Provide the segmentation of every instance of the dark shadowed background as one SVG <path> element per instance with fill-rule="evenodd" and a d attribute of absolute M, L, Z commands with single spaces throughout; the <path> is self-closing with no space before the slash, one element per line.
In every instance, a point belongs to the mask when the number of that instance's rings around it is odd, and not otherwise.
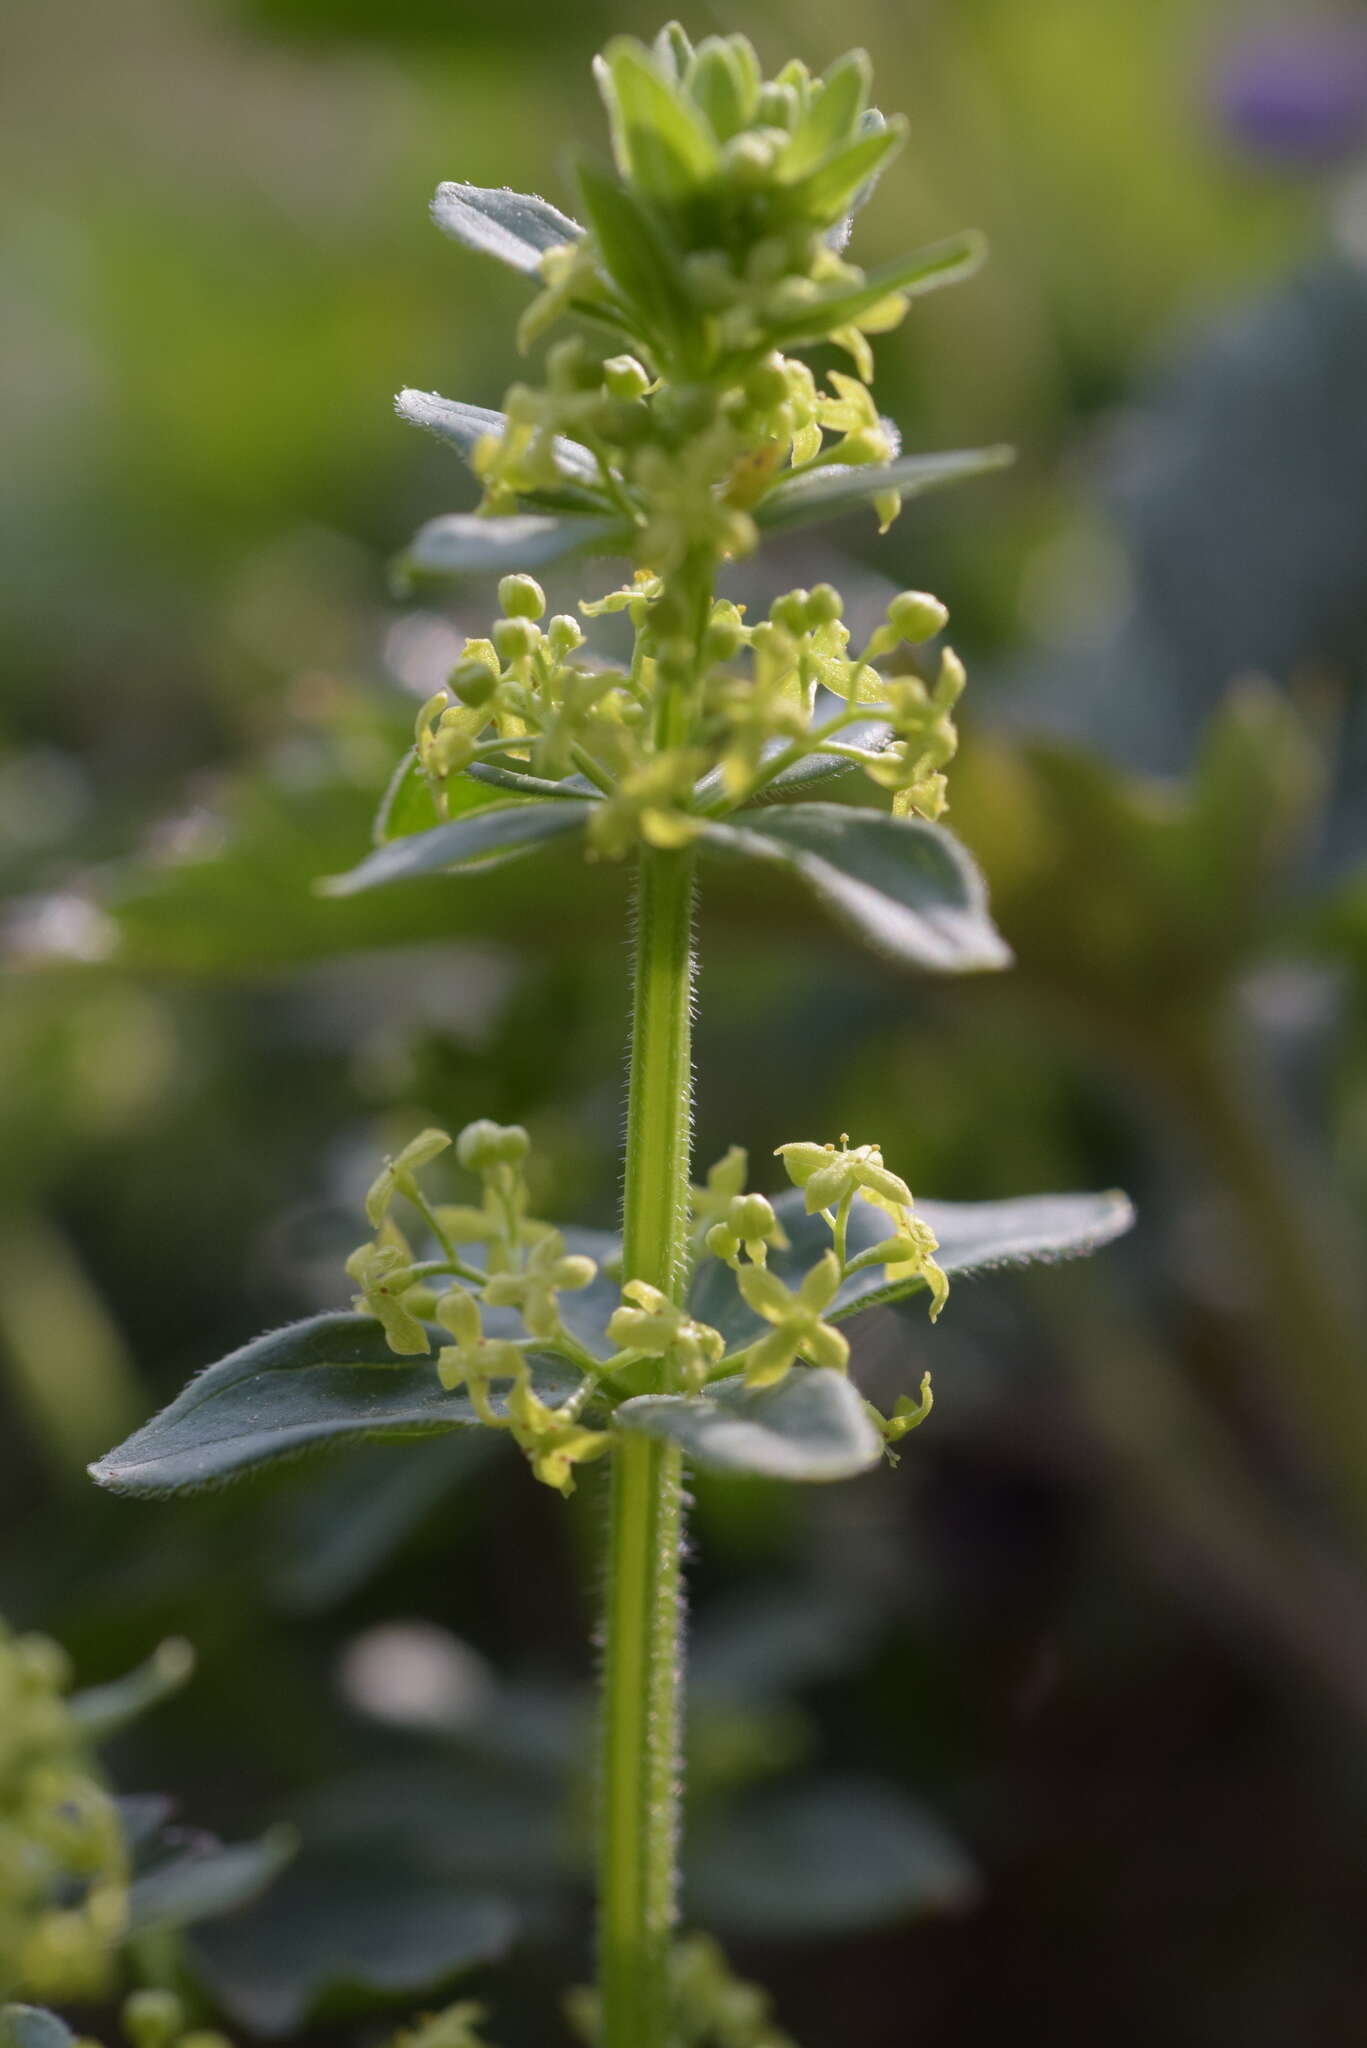
<path fill-rule="evenodd" d="M 913 448 L 1015 442 L 1013 471 L 910 508 L 882 544 L 867 517 L 749 572 L 760 588 L 833 579 L 866 611 L 904 584 L 942 594 L 971 677 L 952 821 L 985 865 L 1018 971 L 956 986 L 916 982 L 861 957 L 779 888 L 704 905 L 699 1153 L 851 1132 L 931 1196 L 1125 1184 L 1141 1209 L 1135 1235 L 1088 1266 L 958 1287 L 940 1325 L 884 1311 L 863 1370 L 892 1393 L 934 1368 L 937 1409 L 894 1473 L 802 1495 L 748 1483 L 699 1487 L 691 1574 L 697 1660 L 692 1901 L 806 2048 L 985 2048 L 1005 2035 L 1064 2047 L 1281 2048 L 1367 2033 L 1367 1366 L 1362 1333 L 1367 1067 L 1367 13 L 1282 0 L 739 1 L 685 25 L 750 32 L 768 66 L 869 47 L 882 105 L 909 111 L 914 138 L 860 223 L 865 263 L 969 224 L 989 231 L 992 265 L 879 344 L 879 396 Z M 588 60 L 608 33 L 660 25 L 636 0 L 14 0 L 2 33 L 0 876 L 8 903 L 0 1059 L 0 1612 L 61 1637 L 93 1682 L 182 1633 L 198 1648 L 198 1677 L 109 1756 L 121 1789 L 171 1793 L 186 1818 L 235 1836 L 290 1814 L 306 1843 L 280 1903 L 193 1939 L 184 1961 L 242 2038 L 261 2024 L 262 1938 L 303 2032 L 364 2041 L 452 1979 L 449 1934 L 471 1896 L 513 1903 L 513 1968 L 474 1975 L 508 2048 L 559 2041 L 553 1987 L 584 1974 L 595 1485 L 564 1511 L 515 1461 L 440 1443 L 376 1449 L 172 1506 L 103 1498 L 82 1468 L 200 1366 L 272 1322 L 338 1301 L 374 1157 L 426 1122 L 524 1119 L 566 1218 L 613 1221 L 625 980 L 621 876 L 532 860 L 491 878 L 324 904 L 309 883 L 354 861 L 413 716 L 493 597 L 418 610 L 391 597 L 386 564 L 421 518 L 471 502 L 460 465 L 389 412 L 400 384 L 497 404 L 523 288 L 435 234 L 425 205 L 438 178 L 531 188 L 569 205 L 574 152 L 602 138 Z M 299 1981 L 299 1943 L 348 1952 L 377 1881 L 393 1912 L 394 1998 Z"/>

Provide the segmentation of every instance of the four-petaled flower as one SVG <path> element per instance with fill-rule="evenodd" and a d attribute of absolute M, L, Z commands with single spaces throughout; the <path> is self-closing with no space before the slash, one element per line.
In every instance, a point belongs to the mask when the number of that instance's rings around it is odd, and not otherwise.
<path fill-rule="evenodd" d="M 929 1225 L 915 1215 L 912 1194 L 904 1181 L 885 1167 L 880 1149 L 875 1144 L 848 1150 L 843 1141 L 841 1148 L 809 1142 L 790 1143 L 776 1149 L 790 1178 L 803 1192 L 807 1213 L 838 1211 L 857 1196 L 888 1214 L 895 1224 L 896 1236 L 860 1255 L 865 1264 L 886 1264 L 889 1282 L 918 1277 L 925 1281 L 931 1294 L 930 1320 L 936 1320 L 948 1294 L 948 1278 L 933 1257 L 939 1243 Z"/>
<path fill-rule="evenodd" d="M 739 1269 L 736 1282 L 748 1307 L 774 1327 L 748 1349 L 745 1376 L 750 1387 L 764 1387 L 782 1380 L 800 1355 L 814 1365 L 844 1372 L 848 1365 L 849 1345 L 842 1333 L 821 1318 L 840 1290 L 841 1270 L 834 1251 L 827 1252 L 793 1291 L 766 1267 L 750 1266 Z"/>
<path fill-rule="evenodd" d="M 390 1349 L 398 1355 L 419 1355 L 428 1352 L 429 1340 L 423 1325 L 403 1298 L 415 1283 L 411 1254 L 396 1232 L 394 1238 L 363 1244 L 346 1261 L 346 1271 L 362 1290 L 354 1299 L 354 1306 L 372 1315 L 381 1323 Z"/>
<path fill-rule="evenodd" d="M 396 1196 L 403 1195 L 413 1201 L 419 1198 L 415 1172 L 452 1144 L 449 1133 L 430 1127 L 420 1133 L 393 1158 L 387 1162 L 370 1187 L 365 1200 L 366 1213 L 372 1225 L 378 1227 L 384 1220 Z"/>
<path fill-rule="evenodd" d="M 523 1272 L 503 1272 L 492 1274 L 484 1289 L 484 1299 L 490 1307 L 508 1306 L 517 1309 L 530 1336 L 544 1340 L 552 1338 L 562 1326 L 557 1294 L 561 1291 L 579 1291 L 591 1284 L 597 1271 L 596 1263 L 585 1255 L 567 1254 L 562 1233 L 550 1229 L 534 1243 Z"/>

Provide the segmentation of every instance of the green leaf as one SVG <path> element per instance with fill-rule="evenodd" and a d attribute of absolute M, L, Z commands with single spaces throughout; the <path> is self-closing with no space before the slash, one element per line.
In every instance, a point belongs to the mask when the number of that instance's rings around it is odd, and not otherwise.
<path fill-rule="evenodd" d="M 681 256 L 655 220 L 641 206 L 632 193 L 589 162 L 580 166 L 579 179 L 586 210 L 604 266 L 626 299 L 647 338 L 669 346 L 688 333 L 693 323 L 693 308 L 681 282 Z"/>
<path fill-rule="evenodd" d="M 213 1842 L 183 1850 L 136 1877 L 129 1892 L 129 1932 L 136 1935 L 152 1927 L 163 1929 L 181 1928 L 240 1909 L 262 1894 L 280 1875 L 296 1855 L 298 1839 L 293 1828 L 281 1825 L 270 1829 L 255 1841 L 224 1846 Z"/>
<path fill-rule="evenodd" d="M 160 1495 L 217 1483 L 250 1469 L 318 1447 L 385 1434 L 426 1435 L 475 1426 L 478 1420 L 467 1396 L 445 1393 L 436 1377 L 434 1357 L 443 1335 L 429 1331 L 435 1349 L 427 1359 L 399 1362 L 388 1349 L 380 1325 L 370 1317 L 340 1312 L 313 1317 L 252 1341 L 198 1375 L 164 1411 L 89 1469 L 97 1482 L 115 1492 Z M 537 1365 L 534 1382 L 547 1400 L 562 1401 L 578 1382 L 576 1376 L 544 1360 Z"/>
<path fill-rule="evenodd" d="M 877 128 L 870 128 L 850 142 L 828 154 L 812 171 L 789 189 L 794 206 L 812 220 L 826 222 L 843 213 L 860 189 L 879 175 L 906 140 L 908 125 L 903 117 L 895 117 Z"/>
<path fill-rule="evenodd" d="M 410 748 L 400 760 L 382 797 L 373 825 L 373 842 L 377 846 L 432 829 L 442 822 L 431 783 L 420 763 L 415 748 Z"/>
<path fill-rule="evenodd" d="M 776 775 L 753 802 L 742 807 L 742 813 L 786 793 L 814 786 L 849 774 L 862 772 L 858 765 L 841 756 L 818 752 L 801 759 Z M 858 721 L 842 730 L 839 736 L 841 742 L 871 751 L 883 751 L 893 739 L 892 727 L 879 720 Z"/>
<path fill-rule="evenodd" d="M 529 797 L 562 801 L 596 800 L 599 794 L 585 776 L 576 774 L 559 781 L 553 781 L 491 762 L 474 762 L 465 772 L 470 777 L 493 788 Z"/>
<path fill-rule="evenodd" d="M 742 1378 L 719 1381 L 704 1396 L 646 1395 L 626 1400 L 615 1412 L 616 1425 L 679 1444 L 695 1463 L 710 1470 L 798 1481 L 825 1482 L 847 1478 L 878 1463 L 883 1445 L 856 1389 L 845 1376 L 832 1370 L 797 1367 L 776 1387 L 749 1393 Z"/>
<path fill-rule="evenodd" d="M 537 1730 L 554 1743 L 563 1735 L 571 1757 L 504 1753 L 496 1730 L 516 1731 L 517 1716 L 528 1708 L 512 1691 L 495 1690 L 477 1722 L 465 1721 L 450 1734 L 466 1753 L 453 1756 L 451 1749 L 398 1751 L 381 1763 L 324 1780 L 295 1807 L 294 1816 L 311 1846 L 412 1864 L 449 1880 L 497 1885 L 501 1890 L 542 1893 L 566 1876 L 567 1844 L 550 1821 L 562 1798 L 565 1765 L 579 1761 L 583 1727 L 577 1698 L 564 1687 L 554 1698 L 564 1724 Z M 544 1694 L 533 1709 L 542 1722 L 549 1717 Z"/>
<path fill-rule="evenodd" d="M 725 856 L 771 863 L 800 877 L 844 925 L 888 957 L 903 964 L 941 972 L 971 972 L 1006 967 L 1012 956 L 990 920 L 983 881 L 965 848 L 941 826 L 844 805 L 813 803 L 778 806 L 744 813 L 745 824 L 707 822 L 702 831 L 704 845 Z"/>
<path fill-rule="evenodd" d="M 707 37 L 694 54 L 686 79 L 687 94 L 701 110 L 715 137 L 723 143 L 747 127 L 755 115 L 759 74 L 744 62 L 734 42 L 717 36 Z"/>
<path fill-rule="evenodd" d="M 814 94 L 782 155 L 780 168 L 785 177 L 794 181 L 818 164 L 825 155 L 847 140 L 865 110 L 871 79 L 871 65 L 867 53 L 858 49 L 849 51 L 826 73 L 821 90 Z"/>
<path fill-rule="evenodd" d="M 270 2039 L 295 2032 L 311 2019 L 339 2016 L 396 2001 L 425 2002 L 462 1972 L 504 1956 L 517 1925 L 511 1907 L 498 1897 L 472 1894 L 425 1871 L 371 1857 L 319 1854 L 300 1859 L 261 1902 L 196 1933 L 191 1950 L 200 1974 L 236 2023 Z"/>
<path fill-rule="evenodd" d="M 77 1693 L 70 1701 L 70 1709 L 88 1740 L 99 1745 L 163 1700 L 176 1694 L 187 1682 L 194 1671 L 195 1657 L 191 1645 L 182 1638 L 170 1638 L 160 1644 L 148 1660 L 118 1680 Z"/>
<path fill-rule="evenodd" d="M 826 242 L 838 253 L 842 253 L 849 243 L 853 229 L 855 217 L 868 202 L 877 186 L 881 173 L 880 167 L 872 173 L 853 195 L 844 216 L 827 231 Z M 885 118 L 877 108 L 870 107 L 865 110 L 859 123 L 860 133 L 879 131 L 887 125 Z"/>
<path fill-rule="evenodd" d="M 981 266 L 986 254 L 986 239 L 975 231 L 966 231 L 868 273 L 859 287 L 838 286 L 819 293 L 772 324 L 771 333 L 784 347 L 824 340 L 836 329 L 853 323 L 896 292 L 915 298 L 969 278 Z"/>
<path fill-rule="evenodd" d="M 430 210 L 437 226 L 465 246 L 494 256 L 519 271 L 537 275 L 541 259 L 547 249 L 580 239 L 584 229 L 544 199 L 503 189 L 488 189 L 445 181 L 439 185 Z"/>
<path fill-rule="evenodd" d="M 952 1279 L 1010 1265 L 1051 1262 L 1090 1254 L 1131 1229 L 1135 1214 L 1127 1197 L 1115 1190 L 1101 1193 L 1042 1195 L 975 1204 L 917 1200 L 916 1211 L 940 1240 L 937 1261 Z M 709 1257 L 699 1267 L 690 1298 L 691 1314 L 721 1330 L 730 1349 L 747 1345 L 767 1327 L 740 1298 L 730 1268 Z M 769 1267 L 790 1286 L 830 1247 L 830 1230 L 820 1215 L 807 1215 L 801 1190 L 790 1189 L 774 1201 L 774 1209 L 790 1241 L 788 1249 L 770 1250 Z M 870 1266 L 846 1277 L 826 1319 L 839 1322 L 867 1308 L 924 1291 L 925 1283 L 917 1277 L 888 1284 L 883 1266 Z M 847 1243 L 850 1258 L 888 1238 L 888 1213 L 860 1199 L 854 1200 L 849 1217 Z"/>
<path fill-rule="evenodd" d="M 439 812 L 430 780 L 423 770 L 414 749 L 409 749 L 397 766 L 376 814 L 371 838 L 376 846 L 428 831 L 474 811 L 497 805 L 501 795 L 509 792 L 526 797 L 591 798 L 597 794 L 585 778 L 573 776 L 558 784 L 485 762 L 474 763 L 459 776 L 447 780 L 445 817 Z"/>
<path fill-rule="evenodd" d="M 398 564 L 400 579 L 512 573 L 545 565 L 579 549 L 601 554 L 625 553 L 629 536 L 621 522 L 587 517 L 553 517 L 529 514 L 485 518 L 477 514 L 447 514 L 434 519 L 422 526 Z"/>
<path fill-rule="evenodd" d="M 531 801 L 487 806 L 416 835 L 386 842 L 348 873 L 320 883 L 320 894 L 343 898 L 368 889 L 431 874 L 479 871 L 535 850 L 542 841 L 583 830 L 592 807 L 587 800 Z"/>
<path fill-rule="evenodd" d="M 0 2048 L 76 2048 L 75 2037 L 63 2018 L 47 2009 L 25 2004 L 13 2003 L 0 2007 Z"/>
<path fill-rule="evenodd" d="M 507 416 L 499 411 L 444 398 L 439 394 L 405 388 L 398 393 L 394 402 L 396 415 L 428 432 L 454 449 L 472 467 L 475 450 L 488 434 L 502 435 Z M 587 448 L 564 436 L 556 436 L 552 444 L 557 467 L 566 479 L 566 491 L 541 491 L 525 494 L 528 503 L 570 511 L 600 508 L 605 502 L 597 460 Z"/>
<path fill-rule="evenodd" d="M 752 799 L 742 806 L 740 814 L 765 804 L 784 793 L 860 772 L 859 765 L 841 756 L 819 752 L 806 756 L 780 772 Z M 872 751 L 882 751 L 893 738 L 891 726 L 876 717 L 858 721 L 840 730 L 840 742 Z M 695 797 L 702 802 L 721 793 L 726 785 L 719 767 L 708 772 L 695 787 Z M 821 689 L 811 723 L 818 724 L 844 708 L 843 700 Z M 785 749 L 788 743 L 780 738 L 764 743 L 760 760 L 771 760 Z"/>
<path fill-rule="evenodd" d="M 623 177 L 648 196 L 668 202 L 686 197 L 717 173 L 721 154 L 711 131 L 686 96 L 671 89 L 653 65 L 646 50 L 631 37 L 614 38 L 595 62 L 595 72 L 609 115 L 616 161 Z"/>
<path fill-rule="evenodd" d="M 756 507 L 755 518 L 764 531 L 784 530 L 832 518 L 887 491 L 897 491 L 903 498 L 917 497 L 942 486 L 981 476 L 1011 464 L 1014 451 L 1003 445 L 983 449 L 903 456 L 885 465 L 859 466 L 832 464 L 778 483 Z"/>
<path fill-rule="evenodd" d="M 366 1584 L 400 1552 L 409 1538 L 445 1496 L 465 1490 L 500 1451 L 499 1435 L 486 1429 L 408 1443 L 363 1444 L 324 1463 L 305 1483 L 294 1485 L 282 1499 L 267 1538 L 269 1590 L 276 1605 L 299 1614 L 326 1612 Z"/>
<path fill-rule="evenodd" d="M 927 1911 L 966 1911 L 979 1901 L 982 1881 L 965 1852 L 934 1816 L 887 1785 L 833 1778 L 767 1798 L 728 1823 L 694 1861 L 689 1880 L 690 1909 L 701 1918 L 755 1938 L 832 1939 L 898 1923 Z"/>

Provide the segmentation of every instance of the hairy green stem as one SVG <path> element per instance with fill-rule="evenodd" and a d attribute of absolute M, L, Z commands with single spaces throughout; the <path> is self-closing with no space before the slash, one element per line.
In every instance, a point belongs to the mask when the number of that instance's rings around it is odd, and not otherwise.
<path fill-rule="evenodd" d="M 600 2048 L 669 2048 L 668 1964 L 676 1908 L 681 1698 L 681 1557 L 683 1522 L 681 1455 L 675 1446 L 624 1433 L 613 1460 L 604 1647 L 599 1858 Z M 624 1278 L 644 1280 L 678 1301 L 685 1286 L 692 1089 L 691 1049 L 693 854 L 642 847 L 639 870 L 624 1204 Z"/>

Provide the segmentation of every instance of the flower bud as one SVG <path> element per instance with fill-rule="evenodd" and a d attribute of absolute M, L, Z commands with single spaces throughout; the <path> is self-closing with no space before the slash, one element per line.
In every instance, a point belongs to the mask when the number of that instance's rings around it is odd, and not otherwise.
<path fill-rule="evenodd" d="M 710 1227 L 705 1236 L 706 1247 L 712 1255 L 729 1264 L 737 1260 L 741 1239 L 728 1223 L 718 1222 Z"/>
<path fill-rule="evenodd" d="M 546 601 L 542 587 L 528 574 L 512 574 L 501 578 L 498 587 L 498 600 L 507 618 L 537 620 L 545 613 Z"/>
<path fill-rule="evenodd" d="M 631 354 L 623 354 L 608 359 L 603 363 L 604 382 L 610 395 L 616 399 L 629 401 L 642 398 L 650 387 L 651 379 L 643 365 Z"/>
<path fill-rule="evenodd" d="M 776 353 L 772 353 L 761 361 L 747 376 L 744 387 L 746 396 L 755 407 L 764 412 L 768 412 L 783 404 L 790 396 L 790 381 L 782 357 Z"/>
<path fill-rule="evenodd" d="M 465 769 L 475 757 L 476 743 L 472 736 L 461 727 L 462 713 L 448 711 L 429 742 L 426 752 L 426 763 L 430 771 L 441 777 L 448 777 Z"/>
<path fill-rule="evenodd" d="M 704 658 L 711 663 L 721 663 L 733 659 L 743 644 L 743 629 L 739 621 L 726 618 L 714 618 L 705 631 L 703 643 Z"/>
<path fill-rule="evenodd" d="M 493 639 L 501 659 L 510 663 L 530 656 L 539 644 L 539 632 L 531 619 L 522 615 L 498 619 L 493 626 Z"/>
<path fill-rule="evenodd" d="M 791 132 L 796 126 L 800 110 L 798 95 L 793 85 L 772 80 L 762 85 L 758 106 L 758 118 L 767 126 Z"/>
<path fill-rule="evenodd" d="M 841 461 L 853 466 L 866 466 L 887 463 L 895 451 L 887 430 L 880 425 L 861 427 L 846 435 L 840 444 L 839 453 Z"/>
<path fill-rule="evenodd" d="M 889 624 L 902 639 L 911 644 L 923 642 L 943 630 L 949 619 L 948 610 L 939 599 L 925 592 L 907 591 L 897 596 L 888 607 L 887 616 Z"/>
<path fill-rule="evenodd" d="M 548 645 L 553 656 L 559 660 L 584 645 L 586 636 L 574 618 L 567 614 L 559 614 L 552 617 L 545 631 Z"/>
<path fill-rule="evenodd" d="M 516 1165 L 527 1155 L 530 1141 L 526 1130 L 520 1125 L 502 1126 L 489 1119 L 478 1119 L 465 1127 L 458 1136 L 456 1143 L 457 1158 L 462 1166 L 474 1172 L 485 1172 L 499 1165 Z"/>
<path fill-rule="evenodd" d="M 593 1258 L 580 1254 L 568 1254 L 557 1262 L 554 1271 L 555 1284 L 560 1290 L 576 1292 L 590 1285 L 596 1276 L 597 1266 Z"/>
<path fill-rule="evenodd" d="M 810 594 L 807 609 L 808 625 L 814 628 L 838 621 L 842 617 L 844 608 L 842 595 L 830 583 L 821 583 L 814 587 Z"/>
<path fill-rule="evenodd" d="M 729 1207 L 727 1221 L 730 1230 L 743 1242 L 751 1243 L 767 1241 L 776 1229 L 776 1217 L 771 1203 L 762 1194 L 752 1193 L 734 1198 Z"/>
<path fill-rule="evenodd" d="M 489 702 L 498 687 L 498 679 L 484 663 L 467 659 L 458 664 L 448 679 L 448 688 L 459 701 L 468 707 L 477 708 Z"/>
<path fill-rule="evenodd" d="M 733 137 L 723 149 L 723 163 L 727 176 L 737 185 L 753 189 L 765 184 L 772 174 L 776 155 L 775 143 L 769 136 L 750 130 Z"/>
<path fill-rule="evenodd" d="M 794 637 L 800 636 L 807 628 L 810 594 L 806 589 L 797 588 L 775 599 L 770 608 L 770 618 Z"/>
<path fill-rule="evenodd" d="M 130 1994 L 123 2004 L 121 2015 L 122 2028 L 133 2048 L 168 2048 L 184 2031 L 186 2016 L 182 2001 L 171 1991 L 144 1987 Z"/>

